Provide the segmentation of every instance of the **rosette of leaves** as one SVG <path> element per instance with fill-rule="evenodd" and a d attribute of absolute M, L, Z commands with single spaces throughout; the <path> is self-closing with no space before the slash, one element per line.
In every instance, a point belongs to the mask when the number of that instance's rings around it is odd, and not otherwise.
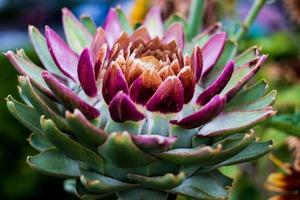
<path fill-rule="evenodd" d="M 65 182 L 65 189 L 83 199 L 172 199 L 179 195 L 194 199 L 228 199 L 232 180 L 218 171 L 218 167 L 232 165 L 255 159 L 267 153 L 271 147 L 271 142 L 259 142 L 251 128 L 275 113 L 271 106 L 275 98 L 276 91 L 266 92 L 267 86 L 264 81 L 248 84 L 266 60 L 267 55 L 261 55 L 257 47 L 253 47 L 243 53 L 236 55 L 237 44 L 231 40 L 220 24 L 215 24 L 199 34 L 192 28 L 198 20 L 187 21 L 177 16 L 173 16 L 166 22 L 162 22 L 159 8 L 155 7 L 147 14 L 144 23 L 134 29 L 129 24 L 123 12 L 119 8 L 111 9 L 103 26 L 97 29 L 91 19 L 85 16 L 80 23 L 68 9 L 63 9 L 63 20 L 66 42 L 50 27 L 46 25 L 44 37 L 34 26 L 29 26 L 30 39 L 43 65 L 39 67 L 31 61 L 22 49 L 16 52 L 8 51 L 5 55 L 20 74 L 18 88 L 24 103 L 20 103 L 8 95 L 7 105 L 11 113 L 29 129 L 33 132 L 28 142 L 41 153 L 28 157 L 27 162 L 31 167 L 51 175 L 67 178 Z"/>

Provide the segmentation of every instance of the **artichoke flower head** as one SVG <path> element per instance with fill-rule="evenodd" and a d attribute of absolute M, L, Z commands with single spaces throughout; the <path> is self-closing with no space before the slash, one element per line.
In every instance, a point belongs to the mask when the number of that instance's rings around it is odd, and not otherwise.
<path fill-rule="evenodd" d="M 15 117 L 33 132 L 29 139 L 30 144 L 41 153 L 27 158 L 30 166 L 45 173 L 66 178 L 65 189 L 81 198 L 98 199 L 165 199 L 178 195 L 199 199 L 228 199 L 232 180 L 219 172 L 218 167 L 242 163 L 262 156 L 270 150 L 272 142 L 259 142 L 251 128 L 258 123 L 275 114 L 271 106 L 276 96 L 275 90 L 266 94 L 267 85 L 264 81 L 248 83 L 266 60 L 267 56 L 260 54 L 258 47 L 253 47 L 236 57 L 237 46 L 223 30 L 221 24 L 217 23 L 192 38 L 187 37 L 188 26 L 185 20 L 176 16 L 163 23 L 159 7 L 155 7 L 150 10 L 141 26 L 133 29 L 120 8 L 111 9 L 102 27 L 96 28 L 91 19 L 86 17 L 79 20 L 67 9 L 63 8 L 63 22 L 66 41 L 47 25 L 44 36 L 33 26 L 29 26 L 29 33 L 32 44 L 43 65 L 39 67 L 28 58 L 22 49 L 16 52 L 8 51 L 5 55 L 20 74 L 19 81 L 19 92 L 25 104 L 19 102 L 10 96 L 7 99 L 8 108 Z"/>

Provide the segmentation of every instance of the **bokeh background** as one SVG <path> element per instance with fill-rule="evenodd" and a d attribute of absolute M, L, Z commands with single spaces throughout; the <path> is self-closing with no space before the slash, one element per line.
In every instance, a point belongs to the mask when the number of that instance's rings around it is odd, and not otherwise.
<path fill-rule="evenodd" d="M 43 31 L 44 25 L 49 25 L 62 33 L 61 20 L 61 7 L 69 7 L 77 16 L 88 14 L 94 18 L 98 26 L 102 24 L 108 11 L 111 6 L 121 6 L 133 23 L 143 19 L 145 12 L 154 4 L 161 6 L 165 19 L 173 12 L 177 12 L 184 16 L 188 14 L 189 0 L 156 0 L 152 1 L 144 0 L 50 0 L 0 0 L 0 51 L 14 50 L 20 48 L 24 48 L 26 52 L 36 63 L 40 62 L 34 53 L 27 34 L 28 23 L 34 25 Z M 264 77 L 270 83 L 270 88 L 278 90 L 278 99 L 275 106 L 279 111 L 279 115 L 293 113 L 300 107 L 300 61 L 299 57 L 300 43 L 300 33 L 299 29 L 300 15 L 300 3 L 291 4 L 291 0 L 268 1 L 268 2 L 240 46 L 241 51 L 255 44 L 261 47 L 263 52 L 269 54 L 269 61 L 259 73 L 259 78 Z M 26 156 L 36 154 L 25 141 L 31 132 L 27 130 L 12 117 L 6 108 L 5 97 L 10 94 L 17 98 L 16 78 L 17 74 L 13 68 L 1 53 L 0 58 L 0 199 L 17 200 L 50 199 L 77 199 L 63 191 L 62 182 L 63 180 L 46 176 L 31 169 L 26 163 Z M 232 177 L 236 178 L 232 200 L 266 200 L 271 194 L 265 189 L 264 183 L 269 173 L 276 170 L 271 161 L 266 157 L 255 162 L 239 166 L 222 168 L 223 172 Z M 207 0 L 208 4 L 206 12 L 205 26 L 222 19 L 225 28 L 229 31 L 244 18 L 253 1 L 249 0 Z M 284 131 L 276 129 L 267 122 L 256 128 L 259 136 L 264 140 L 273 139 L 275 144 L 273 153 L 287 161 L 289 153 L 286 149 L 286 138 L 290 135 Z M 292 135 L 300 134 L 293 131 Z"/>

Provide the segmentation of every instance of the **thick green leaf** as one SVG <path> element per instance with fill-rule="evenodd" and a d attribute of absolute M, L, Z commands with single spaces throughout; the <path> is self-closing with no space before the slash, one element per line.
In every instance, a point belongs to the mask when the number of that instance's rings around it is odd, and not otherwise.
<path fill-rule="evenodd" d="M 220 152 L 220 148 L 218 148 L 214 149 L 209 146 L 198 146 L 200 147 L 192 148 L 179 148 L 164 152 L 155 154 L 158 157 L 166 161 L 180 165 L 191 165 L 200 164 L 211 159 L 215 156 Z"/>
<path fill-rule="evenodd" d="M 79 166 L 77 162 L 64 155 L 63 153 L 58 150 L 54 148 L 45 151 L 35 156 L 29 156 L 27 159 L 28 164 L 33 168 L 43 172 L 51 175 L 69 178 L 78 177 L 80 176 Z"/>
<path fill-rule="evenodd" d="M 217 147 L 220 146 L 221 150 L 219 154 L 215 155 L 212 159 L 207 162 L 202 164 L 202 166 L 213 165 L 214 165 L 230 158 L 237 154 L 247 147 L 250 143 L 254 141 L 255 137 L 255 136 L 252 131 L 251 133 L 243 134 L 237 134 L 231 135 L 221 140 L 214 144 L 213 143 L 213 147 Z"/>
<path fill-rule="evenodd" d="M 136 185 L 120 181 L 119 180 L 104 176 L 100 174 L 94 173 L 95 172 L 82 171 L 82 174 L 80 178 L 81 182 L 83 185 L 89 192 L 94 193 L 110 193 L 117 192 L 130 189 L 134 187 L 136 187 Z"/>
<path fill-rule="evenodd" d="M 28 139 L 29 142 L 32 147 L 39 151 L 44 151 L 50 148 L 53 148 L 53 146 L 50 142 L 45 136 L 38 134 L 32 133 Z"/>
<path fill-rule="evenodd" d="M 132 134 L 136 134 L 136 135 L 140 133 L 142 128 L 142 125 L 144 121 L 134 122 L 136 121 L 126 121 L 122 123 L 115 122 L 115 121 L 110 118 L 109 118 L 107 122 L 104 130 L 109 133 L 114 132 L 121 132 L 125 130 L 126 130 Z"/>
<path fill-rule="evenodd" d="M 97 199 L 106 200 L 110 200 L 115 199 L 114 194 L 115 193 L 106 193 L 98 194 L 90 193 L 82 184 L 78 179 L 76 182 L 75 189 L 75 193 L 79 199 L 80 198 L 82 200 L 93 200 Z"/>
<path fill-rule="evenodd" d="M 76 136 L 80 142 L 86 144 L 86 145 L 96 147 L 102 144 L 103 144 L 107 137 L 107 133 L 100 129 L 95 127 L 92 123 L 88 121 L 85 117 L 79 110 L 75 109 L 74 113 L 67 112 L 66 114 L 66 118 L 68 123 Z"/>
<path fill-rule="evenodd" d="M 239 92 L 227 103 L 226 108 L 232 107 L 234 106 L 238 106 L 242 104 L 250 104 L 260 98 L 264 95 L 268 87 L 268 86 L 265 80 L 263 80 L 258 82 L 252 86 L 248 87 L 243 90 L 242 90 Z"/>
<path fill-rule="evenodd" d="M 21 75 L 25 75 L 29 77 L 38 88 L 48 93 L 50 91 L 41 74 L 44 70 L 36 65 L 31 61 L 30 61 L 26 55 L 25 56 L 24 50 L 19 50 L 17 54 L 11 51 L 9 51 L 6 53 L 5 54 L 11 63 L 15 68 Z"/>
<path fill-rule="evenodd" d="M 21 88 L 24 93 L 24 94 L 30 101 L 31 103 L 40 115 L 44 115 L 49 118 L 53 120 L 58 127 L 63 130 L 70 130 L 70 129 L 67 124 L 65 119 L 58 115 L 58 113 L 55 113 L 53 109 L 54 108 L 49 107 L 49 106 L 45 101 L 45 100 L 40 97 L 31 84 L 29 79 L 27 77 L 21 76 L 18 79 Z"/>
<path fill-rule="evenodd" d="M 25 104 L 31 107 L 33 107 L 31 103 L 24 93 L 21 87 L 18 85 L 17 88 L 19 95 L 21 99 L 24 103 Z"/>
<path fill-rule="evenodd" d="M 214 175 L 210 173 L 208 174 L 199 174 L 191 177 L 185 180 L 182 184 L 175 188 L 169 191 L 172 193 L 178 194 L 197 199 L 214 200 L 228 199 L 229 197 L 229 191 L 226 189 L 224 187 L 220 182 L 218 176 L 214 176 Z"/>
<path fill-rule="evenodd" d="M 255 60 L 260 53 L 259 51 L 260 51 L 258 47 L 256 46 L 252 46 L 254 47 L 251 47 L 239 55 L 234 58 L 236 66 L 235 64 L 236 67 L 241 67 L 246 64 L 250 62 Z"/>
<path fill-rule="evenodd" d="M 210 73 L 205 77 L 204 78 L 204 85 L 207 86 L 214 82 L 221 73 L 228 62 L 233 59 L 236 54 L 237 50 L 237 44 L 235 43 L 231 40 L 227 40 L 225 44 L 223 52 L 218 61 L 212 69 Z"/>
<path fill-rule="evenodd" d="M 149 114 L 152 116 L 148 117 L 149 120 L 148 121 L 147 120 L 149 129 L 147 134 L 152 134 L 156 135 L 169 136 L 169 126 L 170 116 L 159 113 L 153 113 Z"/>
<path fill-rule="evenodd" d="M 237 134 L 231 135 L 213 144 L 212 147 L 220 149 L 220 151 L 213 156 L 209 160 L 201 162 L 191 166 L 182 166 L 180 171 L 186 172 L 187 176 L 191 176 L 193 174 L 197 171 L 206 171 L 206 169 L 211 167 L 206 167 L 209 166 L 213 166 L 228 159 L 237 154 L 247 147 L 255 138 L 255 135 L 251 132 L 247 134 Z"/>
<path fill-rule="evenodd" d="M 96 28 L 97 29 L 96 25 L 94 21 L 91 17 L 86 15 L 82 15 L 80 18 L 80 19 L 82 23 L 93 36 L 96 32 Z"/>
<path fill-rule="evenodd" d="M 277 91 L 273 90 L 271 92 L 264 96 L 249 104 L 241 104 L 237 106 L 230 108 L 233 110 L 256 110 L 263 109 L 267 107 L 272 105 L 275 101 L 277 95 Z"/>
<path fill-rule="evenodd" d="M 82 50 L 86 47 L 90 47 L 91 44 L 93 39 L 91 34 L 88 31 L 74 15 L 67 9 L 65 8 L 62 10 L 63 14 L 63 26 L 67 41 L 72 50 L 73 50 L 77 53 L 80 54 Z"/>
<path fill-rule="evenodd" d="M 96 170 L 100 172 L 104 171 L 103 170 L 103 160 L 101 156 L 83 146 L 75 141 L 65 134 L 60 131 L 55 125 L 52 120 L 41 118 L 41 125 L 47 137 L 54 146 L 60 150 L 66 155 L 71 158 L 71 159 L 80 161 L 85 162 Z"/>
<path fill-rule="evenodd" d="M 121 200 L 167 200 L 167 196 L 169 195 L 165 192 L 156 191 L 147 189 L 137 188 L 135 189 L 134 189 L 122 192 L 118 192 L 117 195 Z"/>
<path fill-rule="evenodd" d="M 185 129 L 180 127 L 176 125 L 170 125 L 170 129 L 169 127 L 170 132 L 170 136 L 176 136 L 177 138 L 176 142 L 173 144 L 173 148 L 188 148 L 192 147 L 192 139 L 195 134 L 196 134 L 198 129 Z"/>
<path fill-rule="evenodd" d="M 229 81 L 226 86 L 221 93 L 223 95 L 224 95 L 235 87 L 236 87 L 236 85 L 240 84 L 241 81 L 251 73 L 255 71 L 256 71 L 259 66 L 254 66 L 256 67 L 246 65 L 246 66 L 238 68 L 235 68 L 235 69 L 230 80 Z"/>
<path fill-rule="evenodd" d="M 6 99 L 7 103 L 7 106 L 12 115 L 17 119 L 25 126 L 32 131 L 40 135 L 44 135 L 44 134 L 39 122 L 40 116 L 40 114 L 36 112 L 37 111 L 33 108 L 29 106 L 23 104 L 15 100 L 12 96 L 8 96 Z"/>
<path fill-rule="evenodd" d="M 167 190 L 175 187 L 179 185 L 184 181 L 186 177 L 184 173 L 182 172 L 177 175 L 172 174 L 170 173 L 166 174 L 163 176 L 150 177 L 133 174 L 129 174 L 128 176 L 129 180 L 130 180 L 137 183 L 142 185 L 143 186 L 153 188 L 160 190 Z"/>
<path fill-rule="evenodd" d="M 146 175 L 149 176 L 161 176 L 165 174 L 170 173 L 177 174 L 178 172 L 178 166 L 169 162 L 164 161 L 160 160 L 156 162 L 150 164 L 149 169 L 149 174 Z M 136 173 L 131 173 L 134 174 L 138 174 Z M 140 173 L 139 175 L 141 175 Z"/>
<path fill-rule="evenodd" d="M 133 142 L 128 132 L 124 132 L 120 133 L 114 132 L 109 135 L 109 137 L 103 145 L 99 146 L 98 150 L 99 154 L 103 156 L 107 161 L 112 163 L 113 164 L 118 167 L 125 168 L 130 168 L 146 166 L 155 161 L 157 159 L 151 155 L 141 151 Z"/>
<path fill-rule="evenodd" d="M 60 70 L 59 70 L 54 61 L 48 49 L 48 48 L 45 37 L 41 34 L 37 28 L 33 26 L 29 26 L 28 30 L 31 42 L 39 58 L 43 64 L 45 68 L 49 71 L 58 75 L 64 76 Z"/>
<path fill-rule="evenodd" d="M 133 29 L 128 20 L 126 15 L 125 14 L 121 9 L 117 7 L 116 9 L 115 7 L 116 12 L 118 15 L 120 23 L 124 32 L 128 33 L 129 35 L 132 34 L 133 30 Z"/>
<path fill-rule="evenodd" d="M 223 166 L 234 165 L 252 160 L 259 158 L 263 156 L 269 152 L 272 148 L 272 141 L 267 141 L 269 142 L 254 142 L 249 145 L 249 146 L 239 153 L 227 160 L 221 163 L 214 167 L 217 168 Z"/>
<path fill-rule="evenodd" d="M 120 180 L 126 182 L 128 182 L 128 174 L 138 174 L 146 176 L 149 176 L 149 174 L 152 164 L 146 166 L 140 167 L 124 168 L 118 167 L 114 165 L 110 162 L 105 162 L 104 165 L 104 174 L 112 178 Z"/>
<path fill-rule="evenodd" d="M 264 109 L 259 110 L 241 111 L 226 112 L 221 114 L 217 117 L 203 126 L 197 134 L 201 136 L 210 136 L 225 135 L 234 133 L 249 129 L 250 128 L 270 117 L 274 115 L 275 113 L 272 108 L 269 107 Z"/>

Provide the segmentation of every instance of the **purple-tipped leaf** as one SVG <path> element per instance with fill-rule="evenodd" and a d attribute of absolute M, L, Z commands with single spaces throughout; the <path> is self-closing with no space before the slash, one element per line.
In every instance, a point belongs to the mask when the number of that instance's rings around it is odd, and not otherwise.
<path fill-rule="evenodd" d="M 224 89 L 221 94 L 225 95 L 227 99 L 227 101 L 230 101 L 241 88 L 257 73 L 263 63 L 266 61 L 267 57 L 268 56 L 264 55 L 257 60 L 254 66 L 252 66 L 252 62 L 248 64 L 251 66 L 246 65 L 243 67 L 237 68 L 233 73 L 232 77 L 225 88 Z"/>
<path fill-rule="evenodd" d="M 231 77 L 234 69 L 234 63 L 235 62 L 232 61 L 228 62 L 220 76 L 207 88 L 199 95 L 196 102 L 200 105 L 204 105 L 212 99 L 213 97 L 221 92 L 227 84 Z"/>
<path fill-rule="evenodd" d="M 129 96 L 122 91 L 119 91 L 112 100 L 109 105 L 109 109 L 111 118 L 115 121 L 118 122 L 124 122 L 129 120 L 132 121 L 139 121 L 145 118 L 144 114 L 138 110 L 138 109 L 135 104 L 129 97 Z"/>
<path fill-rule="evenodd" d="M 88 48 L 85 48 L 79 57 L 78 68 L 77 67 L 79 81 L 82 87 L 82 88 L 87 95 L 91 97 L 95 97 L 97 94 L 97 87 L 95 78 L 93 62 L 90 51 Z"/>
<path fill-rule="evenodd" d="M 63 20 L 63 26 L 66 38 L 68 43 L 72 50 L 79 54 L 80 54 L 83 49 L 87 47 L 90 47 L 92 40 L 93 39 L 91 34 L 90 33 L 82 23 L 73 15 L 71 11 L 66 8 L 62 8 Z"/>
<path fill-rule="evenodd" d="M 5 55 L 10 62 L 14 67 L 21 75 L 28 76 L 33 84 L 41 91 L 43 92 L 53 99 L 56 99 L 52 93 L 49 89 L 47 85 L 43 79 L 41 75 L 44 70 L 41 68 L 37 66 L 25 57 L 18 54 L 18 55 L 11 51 L 8 51 Z"/>
<path fill-rule="evenodd" d="M 112 62 L 110 66 L 106 72 L 105 73 L 103 80 L 103 84 L 102 91 L 103 97 L 106 103 L 109 105 L 111 101 L 114 97 L 119 91 L 123 91 L 124 93 L 128 94 L 128 86 L 126 80 L 122 71 L 118 64 L 116 62 Z"/>
<path fill-rule="evenodd" d="M 192 53 L 191 60 L 191 66 L 194 72 L 195 76 L 196 82 L 198 82 L 201 76 L 203 69 L 203 58 L 204 60 L 203 55 L 201 49 L 199 46 L 196 46 L 193 51 Z"/>
<path fill-rule="evenodd" d="M 184 33 L 183 26 L 179 23 L 175 23 L 170 27 L 169 28 L 164 35 L 166 35 L 165 36 L 163 40 L 164 43 L 169 43 L 175 40 L 179 48 L 182 49 L 184 48 Z"/>
<path fill-rule="evenodd" d="M 93 119 L 99 116 L 100 112 L 95 108 L 84 101 L 78 96 L 69 88 L 63 84 L 51 74 L 48 72 L 43 72 L 42 75 L 44 79 L 48 86 L 57 98 L 68 110 L 72 111 L 77 108 L 78 109 L 89 119 Z"/>
<path fill-rule="evenodd" d="M 42 34 L 37 28 L 31 25 L 28 27 L 28 31 L 30 38 L 30 40 L 34 48 L 34 49 L 43 65 L 46 69 L 52 73 L 54 73 L 63 77 L 64 76 L 58 68 L 54 62 L 50 53 L 48 49 L 45 37 Z"/>
<path fill-rule="evenodd" d="M 157 36 L 161 38 L 163 35 L 163 23 L 161 15 L 161 11 L 159 7 L 157 6 L 151 9 L 146 16 L 144 21 L 143 24 L 147 29 L 151 38 L 155 38 Z"/>
<path fill-rule="evenodd" d="M 226 100 L 227 99 L 218 95 L 213 98 L 205 105 L 198 111 L 190 115 L 185 117 L 180 120 L 174 120 L 170 121 L 171 124 L 175 124 L 181 127 L 188 129 L 192 129 L 200 126 L 208 122 L 213 118 L 219 114 L 221 113 L 224 108 Z"/>
<path fill-rule="evenodd" d="M 107 40 L 105 34 L 105 33 L 101 27 L 100 26 L 97 30 L 92 43 L 91 47 L 90 51 L 91 49 L 92 60 L 93 58 L 94 63 L 96 63 L 98 59 L 100 50 L 104 44 L 107 44 Z"/>
<path fill-rule="evenodd" d="M 246 130 L 250 128 L 272 116 L 276 113 L 271 107 L 268 107 L 263 109 L 257 110 L 235 111 L 229 112 L 225 112 L 221 114 L 220 115 L 203 126 L 197 134 L 197 135 L 202 136 L 212 137 L 222 135 L 222 136 Z"/>
<path fill-rule="evenodd" d="M 94 65 L 94 71 L 96 80 L 97 80 L 100 74 L 100 72 L 105 63 L 106 57 L 107 59 L 108 51 L 108 44 L 104 44 L 100 49 L 99 51 L 97 60 Z"/>
<path fill-rule="evenodd" d="M 225 32 L 221 32 L 214 35 L 207 41 L 202 50 L 203 60 L 203 76 L 205 76 L 212 68 L 216 63 L 221 55 L 224 49 L 225 42 L 227 37 L 227 35 Z"/>
<path fill-rule="evenodd" d="M 135 144 L 140 148 L 144 150 L 151 150 L 149 151 L 157 150 L 164 151 L 170 149 L 172 146 L 176 141 L 177 140 L 175 136 L 167 137 L 159 135 L 132 135 L 132 139 Z"/>
<path fill-rule="evenodd" d="M 65 116 L 70 127 L 73 130 L 74 134 L 80 142 L 82 142 L 88 145 L 96 147 L 104 143 L 105 140 L 107 139 L 108 135 L 105 131 L 100 128 L 98 128 L 93 124 L 77 109 L 75 109 L 73 113 L 67 111 Z"/>
<path fill-rule="evenodd" d="M 194 74 L 191 68 L 192 67 L 187 66 L 183 68 L 182 68 L 178 74 L 177 76 L 181 82 L 184 89 L 184 103 L 188 103 L 193 97 L 195 89 L 196 81 Z"/>
<path fill-rule="evenodd" d="M 64 74 L 68 77 L 75 81 L 77 81 L 78 80 L 77 75 L 77 70 L 78 58 L 77 54 L 75 54 L 65 42 L 54 30 L 47 26 L 46 25 L 45 32 L 46 40 L 48 48 L 52 57 L 54 61 L 58 67 L 62 72 Z"/>
<path fill-rule="evenodd" d="M 164 113 L 174 112 L 178 112 L 182 109 L 184 102 L 184 92 L 183 87 L 180 80 L 177 77 L 173 76 L 172 77 L 168 77 L 160 86 L 153 95 L 148 101 L 146 105 L 147 110 L 152 111 L 156 111 Z"/>
<path fill-rule="evenodd" d="M 148 68 L 134 81 L 130 87 L 130 98 L 135 102 L 140 104 L 145 105 L 147 102 L 152 96 L 161 84 L 162 80 L 159 74 L 156 70 L 152 68 Z"/>
<path fill-rule="evenodd" d="M 130 38 L 132 43 L 134 43 L 136 41 L 140 40 L 145 43 L 145 44 L 151 40 L 151 38 L 147 30 L 144 26 L 142 26 L 140 27 L 132 33 L 131 37 Z"/>
<path fill-rule="evenodd" d="M 118 15 L 115 9 L 110 9 L 110 10 L 105 21 L 103 25 L 103 28 L 105 32 L 107 40 L 109 44 L 109 48 L 112 48 L 115 42 L 119 37 L 122 31 L 122 27 L 120 22 L 119 19 Z"/>

